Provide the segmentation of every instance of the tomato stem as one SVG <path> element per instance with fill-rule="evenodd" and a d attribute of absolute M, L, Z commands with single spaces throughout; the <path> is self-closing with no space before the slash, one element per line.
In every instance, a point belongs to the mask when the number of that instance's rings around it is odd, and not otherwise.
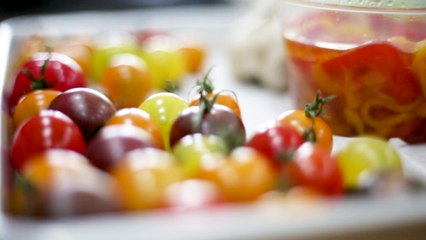
<path fill-rule="evenodd" d="M 315 120 L 322 112 L 324 106 L 330 101 L 336 97 L 333 95 L 325 97 L 325 98 L 321 97 L 321 93 L 318 89 L 314 102 L 306 104 L 305 109 L 305 113 L 306 117 L 311 119 L 312 123 L 311 127 L 306 130 L 303 135 L 304 139 L 308 141 L 315 142 L 317 141 L 317 137 L 315 131 Z"/>
<path fill-rule="evenodd" d="M 24 68 L 23 70 L 26 75 L 27 75 L 31 82 L 30 85 L 32 90 L 46 89 L 51 88 L 51 86 L 54 84 L 49 84 L 46 82 L 46 78 L 45 76 L 46 74 L 46 70 L 51 57 L 50 55 L 49 57 L 45 59 L 41 68 L 40 73 L 40 77 L 38 78 L 35 77 L 28 68 Z"/>

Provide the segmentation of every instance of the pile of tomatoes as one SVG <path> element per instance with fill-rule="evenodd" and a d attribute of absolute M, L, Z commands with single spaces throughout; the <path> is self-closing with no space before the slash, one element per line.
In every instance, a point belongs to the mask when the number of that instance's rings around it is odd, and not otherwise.
<path fill-rule="evenodd" d="M 114 211 L 142 211 L 148 209 L 196 209 L 227 203 L 254 201 L 271 192 L 286 192 L 296 188 L 303 189 L 318 196 L 340 197 L 349 191 L 364 189 L 390 176 L 403 180 L 401 163 L 397 153 L 385 140 L 369 137 L 355 139 L 338 153 L 332 153 L 333 137 L 329 127 L 320 116 L 322 107 L 332 98 L 323 98 L 318 94 L 314 103 L 307 105 L 306 109 L 287 111 L 261 126 L 251 137 L 247 135 L 235 92 L 214 88 L 207 74 L 197 85 L 188 101 L 173 93 L 160 91 L 153 93 L 142 86 L 133 86 L 127 89 L 147 95 L 128 107 L 123 102 L 136 100 L 117 86 L 122 79 L 113 74 L 128 70 L 113 69 L 110 64 L 100 85 L 110 82 L 113 93 L 89 88 L 84 73 L 72 58 L 55 52 L 36 54 L 22 65 L 13 81 L 5 102 L 13 123 L 6 159 L 6 207 L 8 212 L 36 216 L 63 216 Z"/>

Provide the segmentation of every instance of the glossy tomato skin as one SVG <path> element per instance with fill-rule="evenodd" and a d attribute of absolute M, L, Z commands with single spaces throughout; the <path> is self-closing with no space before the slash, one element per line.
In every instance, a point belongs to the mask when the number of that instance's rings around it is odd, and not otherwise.
<path fill-rule="evenodd" d="M 293 185 L 311 188 L 328 195 L 337 196 L 343 194 L 343 179 L 336 158 L 329 153 L 328 150 L 324 149 L 318 145 L 309 142 L 305 142 L 295 153 L 291 165 L 293 165 L 286 169 L 294 172 L 290 172 L 290 180 Z"/>
<path fill-rule="evenodd" d="M 200 113 L 201 109 L 197 106 L 195 106 L 185 109 L 179 116 L 173 124 L 170 135 L 170 144 L 172 146 L 184 136 L 196 133 L 200 133 L 206 135 L 215 135 L 225 140 L 228 147 L 231 150 L 237 147 L 245 144 L 245 140 L 246 134 L 244 125 L 240 118 L 232 111 L 226 107 L 218 105 L 214 105 L 212 109 L 202 114 Z"/>
<path fill-rule="evenodd" d="M 53 148 L 69 149 L 79 153 L 84 154 L 85 150 L 85 143 L 82 134 L 74 122 L 65 115 L 58 111 L 48 110 L 44 110 L 32 117 L 22 124 L 16 131 L 12 142 L 11 153 L 11 163 L 14 168 L 19 171 L 24 167 L 28 158 L 34 154 Z"/>
<path fill-rule="evenodd" d="M 362 189 L 369 186 L 364 185 L 367 185 L 381 174 L 387 174 L 395 176 L 403 177 L 403 172 L 401 160 L 399 155 L 392 145 L 391 145 L 385 140 L 380 138 L 368 136 L 364 136 L 354 139 L 336 153 L 336 157 L 343 176 L 344 184 L 346 189 L 353 190 Z"/>
<path fill-rule="evenodd" d="M 267 192 L 271 191 L 277 186 L 278 182 L 277 173 L 269 163 L 267 157 L 253 148 L 247 147 L 239 147 L 234 149 L 229 156 L 217 155 L 210 156 L 203 161 L 203 166 L 199 175 L 201 179 L 205 179 L 215 183 L 226 201 L 230 202 L 253 201 L 257 199 Z"/>
<path fill-rule="evenodd" d="M 150 147 L 155 147 L 151 137 L 146 131 L 137 127 L 130 125 L 113 125 L 102 128 L 89 143 L 87 148 L 86 155 L 91 163 L 95 166 L 103 170 L 108 170 L 118 164 L 123 159 L 124 155 L 132 150 Z"/>
<path fill-rule="evenodd" d="M 108 97 L 118 109 L 129 107 L 138 107 L 146 98 L 151 92 L 153 90 L 151 76 L 150 72 L 145 63 L 141 58 L 133 54 L 118 54 L 111 59 L 110 65 L 105 70 L 100 82 Z"/>
<path fill-rule="evenodd" d="M 39 53 L 34 55 L 34 57 L 26 62 L 21 68 L 21 69 L 15 77 L 11 91 L 7 95 L 7 103 L 10 113 L 13 113 L 15 107 L 19 100 L 23 95 L 36 89 L 51 88 L 60 91 L 65 91 L 72 88 L 81 87 L 86 87 L 86 80 L 79 65 L 71 58 L 65 55 L 57 53 Z M 33 82 L 30 76 L 34 78 Z M 42 66 L 48 64 L 44 67 Z"/>
<path fill-rule="evenodd" d="M 173 155 L 163 150 L 151 148 L 133 150 L 124 156 L 123 160 L 109 171 L 118 184 L 123 205 L 124 210 L 129 211 L 138 211 L 147 209 L 164 207 L 167 205 L 166 196 L 167 187 L 183 179 L 181 169 Z"/>
<path fill-rule="evenodd" d="M 228 150 L 226 143 L 223 139 L 214 135 L 205 135 L 198 133 L 195 134 L 187 135 L 181 139 L 173 146 L 172 151 L 174 155 L 180 163 L 180 165 L 186 177 L 197 177 L 200 171 L 203 159 L 205 156 L 213 154 L 226 154 Z"/>
<path fill-rule="evenodd" d="M 86 139 L 90 139 L 96 132 L 100 128 L 104 125 L 115 112 L 115 108 L 109 99 L 101 93 L 95 90 L 87 88 L 74 88 L 64 92 L 54 99 L 49 106 L 49 109 L 60 111 L 66 115 L 74 121 L 80 129 Z"/>
<path fill-rule="evenodd" d="M 110 118 L 106 124 L 106 126 L 111 125 L 127 124 L 139 127 L 147 131 L 151 136 L 157 148 L 163 149 L 164 147 L 163 141 L 159 127 L 157 125 L 147 112 L 141 109 L 137 108 L 124 108 L 119 110 Z"/>
<path fill-rule="evenodd" d="M 36 90 L 29 93 L 23 96 L 18 103 L 15 110 L 13 114 L 13 121 L 16 128 L 26 120 L 32 116 L 37 115 L 42 109 L 47 109 L 53 99 L 57 97 L 61 92 L 56 90 L 48 89 L 42 90 Z"/>
<path fill-rule="evenodd" d="M 292 127 L 296 130 L 303 136 L 308 129 L 312 127 L 312 119 L 307 117 L 304 110 L 288 110 L 279 115 L 277 119 L 276 118 L 277 125 L 283 125 Z M 315 118 L 314 129 L 316 137 L 315 143 L 319 145 L 323 148 L 331 152 L 333 145 L 333 136 L 330 128 L 327 124 L 320 116 Z"/>
<path fill-rule="evenodd" d="M 172 93 L 161 92 L 152 95 L 145 100 L 139 107 L 141 109 L 147 112 L 160 129 L 163 140 L 164 145 L 166 150 L 170 150 L 170 142 L 169 140 L 171 128 L 174 122 L 181 112 L 188 107 L 187 102 L 177 95 Z"/>
<path fill-rule="evenodd" d="M 270 159 L 273 166 L 279 169 L 282 164 L 286 161 L 292 158 L 293 153 L 305 142 L 300 133 L 293 128 L 289 126 L 281 125 L 274 125 L 274 126 L 263 128 L 254 133 L 254 134 L 248 141 L 246 145 L 253 148 L 266 155 Z"/>

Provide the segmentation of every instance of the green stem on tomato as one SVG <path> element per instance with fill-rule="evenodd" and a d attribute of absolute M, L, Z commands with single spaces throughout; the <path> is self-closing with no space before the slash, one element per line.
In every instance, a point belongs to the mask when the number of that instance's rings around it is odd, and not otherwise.
<path fill-rule="evenodd" d="M 40 76 L 38 79 L 30 72 L 28 68 L 24 68 L 23 70 L 26 75 L 27 75 L 31 82 L 30 85 L 32 90 L 36 90 L 45 89 L 51 88 L 53 84 L 48 84 L 46 81 L 46 76 L 45 78 L 46 73 L 46 69 L 51 58 L 51 56 L 49 56 L 49 57 L 45 59 L 41 68 Z"/>
<path fill-rule="evenodd" d="M 312 120 L 312 124 L 310 128 L 306 129 L 306 130 L 303 135 L 304 139 L 308 141 L 315 142 L 317 141 L 317 138 L 315 130 L 315 120 L 322 112 L 324 106 L 330 101 L 336 97 L 333 95 L 322 98 L 319 90 L 318 89 L 314 102 L 306 104 L 305 109 L 305 113 L 306 117 L 311 119 Z"/>

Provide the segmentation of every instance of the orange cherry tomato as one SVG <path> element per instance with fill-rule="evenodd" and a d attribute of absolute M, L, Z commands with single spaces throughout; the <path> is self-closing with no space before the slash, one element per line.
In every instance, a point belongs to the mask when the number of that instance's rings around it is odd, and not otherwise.
<path fill-rule="evenodd" d="M 251 147 L 238 147 L 229 156 L 215 155 L 211 155 L 203 159 L 203 165 L 199 175 L 200 178 L 214 182 L 222 193 L 226 201 L 238 202 L 239 201 L 252 201 L 257 199 L 264 194 L 272 190 L 276 187 L 278 179 L 276 171 L 273 168 L 269 163 L 268 158 Z"/>
<path fill-rule="evenodd" d="M 65 54 L 73 59 L 79 64 L 82 69 L 85 76 L 89 76 L 91 69 L 91 65 L 93 52 L 93 48 L 92 44 L 88 40 L 81 38 L 73 38 L 75 39 L 70 39 L 63 42 L 54 48 L 54 51 Z"/>
<path fill-rule="evenodd" d="M 124 108 L 117 111 L 108 121 L 105 125 L 127 124 L 136 126 L 141 128 L 147 131 L 151 136 L 155 145 L 159 148 L 163 149 L 164 147 L 163 141 L 160 130 L 155 122 L 151 118 L 148 113 L 141 109 L 135 108 Z"/>
<path fill-rule="evenodd" d="M 180 48 L 179 51 L 182 54 L 186 64 L 187 71 L 194 73 L 198 72 L 201 68 L 204 61 L 205 55 L 205 50 L 202 46 L 194 45 L 187 45 Z"/>
<path fill-rule="evenodd" d="M 127 154 L 122 161 L 113 168 L 110 172 L 115 179 L 117 180 L 124 209 L 128 211 L 134 211 L 162 207 L 166 207 L 166 193 L 169 186 L 183 179 L 183 175 L 181 170 L 177 163 L 177 161 L 173 155 L 163 150 L 152 148 L 145 148 L 132 151 Z"/>
<path fill-rule="evenodd" d="M 117 108 L 138 107 L 146 98 L 151 93 L 153 86 L 150 72 L 143 60 L 137 56 L 132 54 L 118 54 L 111 59 L 111 64 L 105 71 L 101 80 L 101 84 L 107 95 Z"/>
<path fill-rule="evenodd" d="M 285 112 L 278 116 L 277 121 L 277 125 L 283 125 L 290 126 L 297 130 L 300 134 L 305 135 L 308 129 L 312 128 L 312 119 L 307 117 L 304 110 L 290 110 Z M 315 133 L 316 137 L 315 143 L 318 145 L 331 152 L 333 145 L 333 136 L 330 128 L 326 122 L 318 115 L 315 119 L 313 129 Z"/>
<path fill-rule="evenodd" d="M 36 115 L 43 109 L 47 109 L 52 100 L 62 92 L 56 90 L 50 89 L 46 89 L 44 90 L 36 90 L 29 93 L 21 98 L 17 105 L 13 115 L 13 121 L 16 128 L 22 123 L 29 118 Z"/>

